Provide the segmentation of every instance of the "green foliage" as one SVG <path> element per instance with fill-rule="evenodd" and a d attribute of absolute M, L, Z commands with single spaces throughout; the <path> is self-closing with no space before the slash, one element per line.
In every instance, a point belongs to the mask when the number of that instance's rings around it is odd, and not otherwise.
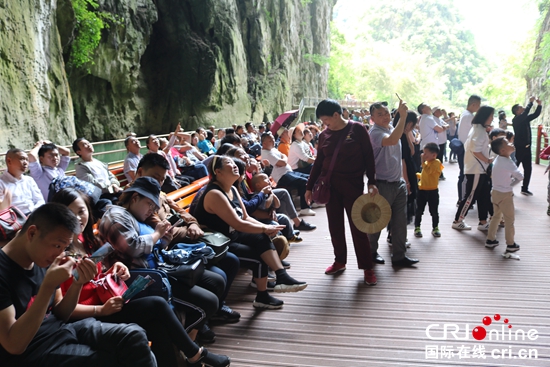
<path fill-rule="evenodd" d="M 308 60 L 318 65 L 323 66 L 329 63 L 330 59 L 329 57 L 324 56 L 317 54 L 304 54 L 304 59 Z"/>
<path fill-rule="evenodd" d="M 425 53 L 430 63 L 442 63 L 442 73 L 448 77 L 446 84 L 448 98 L 453 99 L 453 91 L 462 89 L 464 85 L 469 83 L 474 84 L 481 82 L 488 67 L 487 61 L 481 56 L 477 50 L 472 32 L 463 29 L 460 13 L 451 0 L 409 0 L 388 2 L 377 6 L 369 11 L 368 33 L 374 41 L 387 42 L 394 40 L 398 41 L 402 48 L 412 54 L 420 52 Z"/>
<path fill-rule="evenodd" d="M 302 6 L 306 6 L 313 2 L 313 0 L 301 0 L 301 4 Z"/>
<path fill-rule="evenodd" d="M 273 23 L 274 21 L 274 20 L 273 16 L 272 16 L 270 11 L 266 8 L 265 7 L 263 8 L 265 16 L 268 22 L 269 23 Z"/>
<path fill-rule="evenodd" d="M 458 7 L 460 0 L 395 0 L 384 2 L 362 0 L 366 11 L 362 16 L 351 16 L 347 13 L 336 14 L 336 20 L 331 25 L 331 48 L 328 87 L 330 97 L 340 99 L 349 93 L 359 100 L 387 100 L 393 105 L 397 100 L 394 93 L 398 92 L 412 108 L 423 101 L 446 106 L 448 110 L 453 110 L 458 113 L 463 109 L 469 96 L 474 93 L 483 96 L 486 102 L 498 108 L 509 110 L 512 104 L 522 100 L 526 92 L 525 77 L 533 55 L 534 40 L 525 40 L 520 44 L 511 46 L 516 52 L 496 58 L 492 64 L 482 56 L 478 50 L 472 33 L 466 28 Z M 548 56 L 550 60 L 550 35 L 544 35 L 545 43 L 548 47 Z M 549 6 L 550 0 L 540 0 Z"/>
<path fill-rule="evenodd" d="M 94 64 L 93 59 L 94 53 L 98 46 L 101 39 L 101 34 L 102 30 L 109 27 L 111 23 L 120 23 L 119 19 L 109 13 L 99 10 L 99 5 L 93 0 L 71 0 L 75 12 L 76 24 L 76 36 L 71 45 L 69 63 L 77 68 L 83 69 L 89 72 L 89 67 Z"/>

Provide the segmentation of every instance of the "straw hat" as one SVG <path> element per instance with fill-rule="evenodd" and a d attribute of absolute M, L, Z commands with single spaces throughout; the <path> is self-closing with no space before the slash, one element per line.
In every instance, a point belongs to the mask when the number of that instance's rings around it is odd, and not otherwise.
<path fill-rule="evenodd" d="M 391 218 L 391 209 L 386 199 L 379 194 L 375 195 L 374 197 L 369 194 L 364 194 L 357 198 L 353 205 L 351 214 L 352 220 L 355 225 L 359 230 L 368 234 L 371 234 L 379 232 L 387 226 Z"/>

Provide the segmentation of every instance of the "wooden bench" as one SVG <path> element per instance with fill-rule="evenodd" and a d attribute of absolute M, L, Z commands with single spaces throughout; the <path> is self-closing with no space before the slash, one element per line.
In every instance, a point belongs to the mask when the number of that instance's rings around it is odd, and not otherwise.
<path fill-rule="evenodd" d="M 123 188 L 128 184 L 128 181 L 124 173 L 124 171 L 123 164 L 118 163 L 120 164 L 115 164 L 109 167 L 110 172 L 117 178 L 120 183 L 120 187 Z"/>
<path fill-rule="evenodd" d="M 168 194 L 167 193 L 167 197 L 175 201 L 179 207 L 189 212 L 189 207 L 193 200 L 196 195 L 201 188 L 207 185 L 209 181 L 209 176 L 193 181 L 191 184 L 181 188 Z"/>

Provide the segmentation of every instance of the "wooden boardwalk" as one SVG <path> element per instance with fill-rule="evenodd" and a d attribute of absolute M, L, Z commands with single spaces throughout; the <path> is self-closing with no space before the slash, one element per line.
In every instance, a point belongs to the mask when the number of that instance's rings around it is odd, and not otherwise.
<path fill-rule="evenodd" d="M 293 264 L 289 274 L 310 284 L 305 291 L 295 294 L 278 294 L 285 302 L 284 309 L 271 311 L 255 311 L 251 305 L 256 291 L 248 286 L 250 274 L 238 274 L 227 303 L 242 314 L 241 322 L 234 324 L 213 326 L 217 336 L 216 344 L 208 346 L 212 351 L 232 356 L 232 366 L 343 366 L 550 366 L 550 246 L 546 196 L 548 179 L 543 173 L 545 166 L 534 166 L 531 188 L 534 197 L 521 196 L 516 187 L 516 242 L 521 245 L 521 260 L 503 259 L 504 230 L 500 228 L 497 237 L 502 244 L 492 250 L 484 247 L 485 233 L 477 230 L 477 210 L 472 211 L 465 221 L 474 227 L 472 231 L 459 232 L 450 228 L 455 213 L 457 164 L 447 164 L 444 173 L 448 179 L 440 183 L 440 211 L 442 238 L 433 238 L 430 233 L 431 220 L 426 210 L 422 226 L 424 238 L 414 238 L 412 224 L 408 228 L 408 237 L 412 245 L 408 254 L 421 260 L 416 268 L 395 270 L 390 265 L 390 252 L 382 233 L 379 253 L 388 261 L 385 265 L 377 265 L 375 269 L 378 279 L 377 286 L 367 286 L 362 281 L 362 272 L 357 270 L 348 230 L 348 269 L 339 276 L 326 276 L 323 270 L 334 261 L 324 208 L 316 209 L 317 215 L 306 219 L 318 226 L 316 231 L 303 234 L 304 242 L 293 246 L 288 260 Z M 512 325 L 512 337 L 509 341 L 507 327 L 504 342 L 501 335 L 479 341 L 472 338 L 472 329 L 482 325 L 482 318 L 500 313 L 501 319 L 486 327 L 487 331 L 504 329 L 504 318 Z M 446 340 L 430 340 L 425 330 L 432 324 L 440 324 L 431 328 L 430 336 L 443 338 L 443 324 L 457 324 L 460 329 L 456 336 L 468 340 L 457 340 L 449 333 Z M 536 329 L 536 339 L 515 340 L 513 332 L 520 329 L 526 331 Z M 531 350 L 531 359 L 521 359 L 518 355 L 520 349 Z M 452 351 L 452 356 L 441 355 L 441 347 Z M 426 353 L 436 347 L 438 355 Z M 480 358 L 483 347 L 485 359 Z"/>

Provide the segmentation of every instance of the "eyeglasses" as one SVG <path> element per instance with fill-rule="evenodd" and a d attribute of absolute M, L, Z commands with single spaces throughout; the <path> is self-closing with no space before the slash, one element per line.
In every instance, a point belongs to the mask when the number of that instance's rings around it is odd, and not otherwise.
<path fill-rule="evenodd" d="M 143 200 L 141 201 L 146 200 L 146 204 L 148 205 L 151 210 L 155 211 L 156 207 L 156 205 L 155 203 L 151 201 L 152 200 L 146 197 L 140 195 L 142 199 Z"/>

